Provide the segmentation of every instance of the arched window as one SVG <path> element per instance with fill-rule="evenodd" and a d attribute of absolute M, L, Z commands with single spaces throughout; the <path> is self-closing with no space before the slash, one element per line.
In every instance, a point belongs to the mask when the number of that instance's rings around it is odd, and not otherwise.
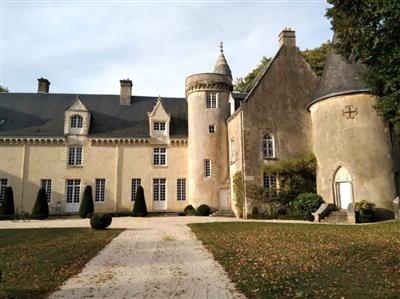
<path fill-rule="evenodd" d="M 275 144 L 274 139 L 271 133 L 265 133 L 263 137 L 263 153 L 264 159 L 276 158 L 275 157 Z"/>
<path fill-rule="evenodd" d="M 82 128 L 83 126 L 83 118 L 79 115 L 75 115 L 71 117 L 71 121 L 70 124 L 71 128 Z"/>

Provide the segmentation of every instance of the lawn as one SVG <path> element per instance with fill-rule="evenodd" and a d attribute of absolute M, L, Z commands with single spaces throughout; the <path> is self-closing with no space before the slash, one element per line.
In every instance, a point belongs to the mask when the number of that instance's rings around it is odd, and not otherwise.
<path fill-rule="evenodd" d="M 89 228 L 43 228 L 39 229 L 0 229 L 0 269 L 2 273 L 0 285 L 0 298 L 43 298 L 58 287 L 65 279 L 80 272 L 85 263 L 91 259 L 100 250 L 123 230 L 109 229 L 100 231 L 96 231 Z"/>
<path fill-rule="evenodd" d="M 323 225 L 245 222 L 194 224 L 189 225 L 197 236 L 226 270 L 231 279 L 242 292 L 250 298 L 282 298 L 286 297 L 313 298 L 400 298 L 400 221 L 367 225 Z"/>

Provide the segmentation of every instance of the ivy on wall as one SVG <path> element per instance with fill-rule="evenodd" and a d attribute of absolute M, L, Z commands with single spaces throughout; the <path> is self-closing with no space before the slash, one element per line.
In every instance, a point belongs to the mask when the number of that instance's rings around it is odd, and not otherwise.
<path fill-rule="evenodd" d="M 244 196 L 244 183 L 242 173 L 241 171 L 237 172 L 236 172 L 233 178 L 233 189 L 235 194 L 236 204 L 235 202 L 236 207 L 238 210 L 238 214 L 239 214 L 241 218 L 243 214 Z"/>

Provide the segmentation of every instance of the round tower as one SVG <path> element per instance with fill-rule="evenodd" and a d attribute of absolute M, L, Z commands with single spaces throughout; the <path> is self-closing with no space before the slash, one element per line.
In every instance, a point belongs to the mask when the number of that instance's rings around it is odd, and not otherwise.
<path fill-rule="evenodd" d="M 228 208 L 229 202 L 228 145 L 226 120 L 229 116 L 230 110 L 229 97 L 233 87 L 231 71 L 223 53 L 222 44 L 221 45 L 221 50 L 213 72 L 192 75 L 186 78 L 186 97 L 188 104 L 188 158 L 189 162 L 188 175 L 188 197 L 191 203 L 196 207 L 202 204 L 206 204 L 214 208 Z"/>
<path fill-rule="evenodd" d="M 378 217 L 382 219 L 393 217 L 392 201 L 395 197 L 394 168 L 388 126 L 378 115 L 374 107 L 376 98 L 368 92 L 368 88 L 360 78 L 361 66 L 357 64 L 349 64 L 339 55 L 332 48 L 327 59 L 325 68 L 320 83 L 308 108 L 311 113 L 313 149 L 318 161 L 317 178 L 317 186 L 318 192 L 327 203 L 332 203 L 343 209 L 347 209 L 349 205 L 362 200 L 366 200 L 376 204 Z M 334 36 L 333 43 L 337 42 Z"/>

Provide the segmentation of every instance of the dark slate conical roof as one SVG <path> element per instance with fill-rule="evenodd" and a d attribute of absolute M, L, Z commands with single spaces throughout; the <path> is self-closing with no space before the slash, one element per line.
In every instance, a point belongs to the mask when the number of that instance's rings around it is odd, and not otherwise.
<path fill-rule="evenodd" d="M 222 44 L 221 42 L 220 49 L 220 54 L 215 65 L 213 73 L 218 73 L 226 75 L 231 79 L 232 79 L 232 74 L 229 66 L 223 53 L 223 49 Z"/>
<path fill-rule="evenodd" d="M 366 84 L 362 81 L 361 76 L 363 69 L 362 65 L 358 63 L 347 63 L 344 57 L 336 53 L 332 46 L 328 54 L 328 55 L 323 73 L 319 83 L 315 91 L 311 101 L 308 106 L 310 107 L 313 104 L 321 100 L 329 98 L 337 95 L 361 92 L 365 92 L 369 90 Z M 331 43 L 334 44 L 337 42 L 335 34 Z"/>

